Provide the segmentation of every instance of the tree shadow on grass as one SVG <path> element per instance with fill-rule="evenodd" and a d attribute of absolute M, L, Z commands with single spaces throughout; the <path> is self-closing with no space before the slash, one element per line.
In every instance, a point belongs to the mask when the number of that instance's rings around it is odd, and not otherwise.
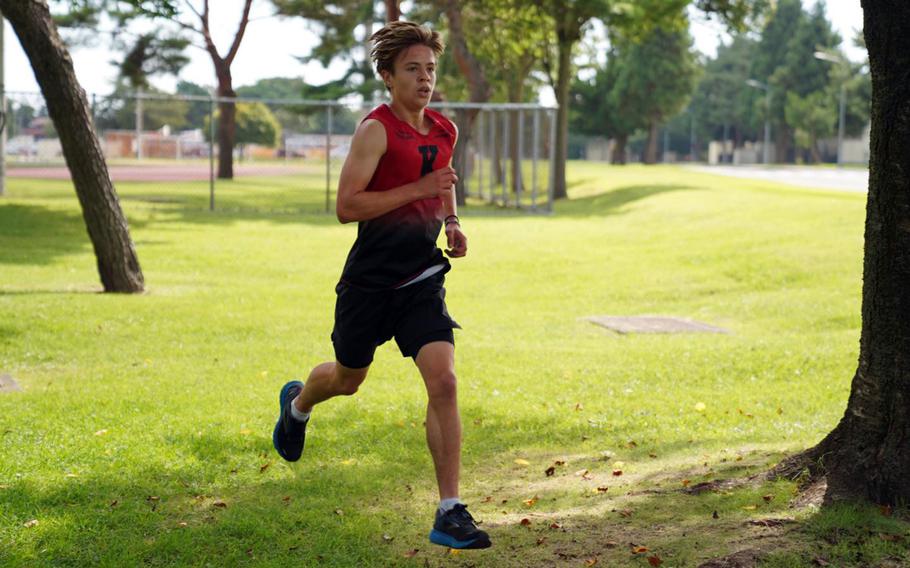
<path fill-rule="evenodd" d="M 78 211 L 63 211 L 36 205 L 8 204 L 0 204 L 0 264 L 19 264 L 28 265 L 49 264 L 59 257 L 86 251 L 90 245 L 83 220 Z"/>
<path fill-rule="evenodd" d="M 666 566 L 695 566 L 702 561 L 750 546 L 783 551 L 806 541 L 788 504 L 794 484 L 784 482 L 731 486 L 693 493 L 674 483 L 643 486 L 641 481 L 623 486 L 624 479 L 599 470 L 599 478 L 587 479 L 574 472 L 576 461 L 559 468 L 554 475 L 514 465 L 508 451 L 530 441 L 516 428 L 497 446 L 471 455 L 465 483 L 473 514 L 494 537 L 494 549 L 453 555 L 426 542 L 433 509 L 432 473 L 417 430 L 339 413 L 323 417 L 302 462 L 287 465 L 274 454 L 267 430 L 241 435 L 216 426 L 201 434 L 188 431 L 166 436 L 165 451 L 154 451 L 155 460 L 134 467 L 96 466 L 93 473 L 73 477 L 0 479 L 0 543 L 7 532 L 12 545 L 0 548 L 0 564 L 15 566 L 85 565 L 228 566 L 291 565 L 317 566 L 484 566 L 495 567 L 578 566 L 597 558 L 597 566 L 648 566 L 647 556 L 658 556 Z M 712 475 L 720 479 L 742 477 L 768 468 L 766 455 L 743 462 L 719 464 Z M 543 429 L 548 420 L 528 420 L 531 430 Z M 788 519 L 782 523 L 753 524 L 764 519 Z M 23 526 L 31 518 L 39 521 L 33 529 Z M 674 463 L 664 464 L 672 478 Z M 633 545 L 648 548 L 636 554 Z"/>
<path fill-rule="evenodd" d="M 586 217 L 606 215 L 616 215 L 624 212 L 623 208 L 629 204 L 662 194 L 675 191 L 692 190 L 704 191 L 704 188 L 683 185 L 667 184 L 660 185 L 640 185 L 626 186 L 587 197 L 565 201 L 558 204 L 556 210 L 558 215 L 563 216 Z"/>

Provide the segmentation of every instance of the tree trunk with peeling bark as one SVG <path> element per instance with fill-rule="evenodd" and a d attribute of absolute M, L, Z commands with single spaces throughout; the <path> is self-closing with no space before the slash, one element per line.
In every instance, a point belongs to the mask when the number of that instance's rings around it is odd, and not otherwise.
<path fill-rule="evenodd" d="M 870 170 L 865 237 L 860 354 L 845 414 L 834 430 L 815 447 L 786 461 L 772 473 L 790 477 L 808 470 L 813 477 L 827 477 L 826 502 L 844 499 L 862 499 L 881 504 L 910 503 L 910 314 L 910 147 L 910 54 L 910 5 L 901 0 L 863 0 L 865 41 L 868 48 L 872 82 Z"/>
<path fill-rule="evenodd" d="M 0 0 L 0 10 L 10 22 L 29 60 L 45 100 L 48 112 L 59 135 L 62 148 L 81 207 L 87 230 L 94 249 L 100 278 L 106 292 L 134 293 L 143 291 L 144 281 L 135 249 L 97 137 L 94 131 L 86 96 L 75 75 L 72 60 L 61 39 L 53 22 L 47 3 L 43 0 Z"/>

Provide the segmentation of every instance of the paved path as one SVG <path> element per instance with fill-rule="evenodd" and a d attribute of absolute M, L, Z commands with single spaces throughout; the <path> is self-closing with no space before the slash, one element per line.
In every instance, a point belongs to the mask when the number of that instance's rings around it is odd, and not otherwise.
<path fill-rule="evenodd" d="M 853 192 L 866 192 L 868 187 L 868 170 L 864 169 L 846 168 L 842 169 L 819 167 L 785 166 L 774 167 L 756 166 L 692 166 L 691 169 L 701 172 L 733 177 L 765 180 L 804 187 L 820 188 Z"/>

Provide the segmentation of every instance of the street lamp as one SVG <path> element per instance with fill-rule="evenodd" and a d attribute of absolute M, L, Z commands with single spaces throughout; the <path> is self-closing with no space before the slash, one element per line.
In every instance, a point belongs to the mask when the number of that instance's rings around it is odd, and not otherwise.
<path fill-rule="evenodd" d="M 770 123 L 771 101 L 771 90 L 770 86 L 753 79 L 748 79 L 745 83 L 751 87 L 763 90 L 766 92 L 766 116 L 764 130 L 763 157 L 763 161 L 766 165 L 770 163 Z"/>
<path fill-rule="evenodd" d="M 843 149 L 846 108 L 846 78 L 841 85 L 840 92 L 837 153 L 837 163 L 838 167 L 843 167 Z M 842 58 L 823 51 L 815 51 L 813 56 L 817 59 L 845 66 L 847 62 Z"/>

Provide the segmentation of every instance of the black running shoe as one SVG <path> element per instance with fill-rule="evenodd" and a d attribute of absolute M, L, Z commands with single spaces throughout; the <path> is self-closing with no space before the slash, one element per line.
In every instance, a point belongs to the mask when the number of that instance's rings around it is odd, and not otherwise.
<path fill-rule="evenodd" d="M 273 432 L 273 445 L 283 459 L 293 462 L 299 460 L 304 448 L 306 426 L 309 420 L 302 422 L 294 418 L 291 413 L 291 403 L 303 388 L 303 383 L 299 381 L 290 381 L 283 386 L 279 394 L 280 414 Z"/>
<path fill-rule="evenodd" d="M 434 526 L 429 536 L 432 543 L 456 549 L 479 549 L 491 547 L 491 542 L 487 533 L 478 529 L 474 520 L 464 504 L 456 504 L 453 508 L 444 513 L 437 509 Z"/>

